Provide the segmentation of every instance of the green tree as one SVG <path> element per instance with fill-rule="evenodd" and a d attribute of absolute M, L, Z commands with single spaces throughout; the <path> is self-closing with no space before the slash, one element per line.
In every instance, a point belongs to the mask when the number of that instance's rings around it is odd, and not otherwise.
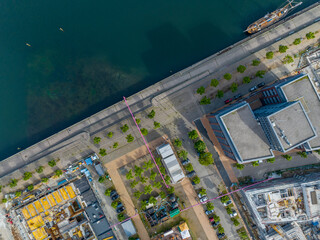
<path fill-rule="evenodd" d="M 225 95 L 224 94 L 223 90 L 218 90 L 216 96 L 217 98 L 221 98 Z"/>
<path fill-rule="evenodd" d="M 132 169 L 130 169 L 126 175 L 126 179 L 128 179 L 129 180 L 134 178 L 133 174 L 132 173 Z"/>
<path fill-rule="evenodd" d="M 118 201 L 116 200 L 117 201 L 113 201 L 111 204 L 111 206 L 115 209 L 116 209 L 118 205 Z"/>
<path fill-rule="evenodd" d="M 155 116 L 155 111 L 153 110 L 148 114 L 148 118 L 153 119 Z"/>
<path fill-rule="evenodd" d="M 206 146 L 204 142 L 202 140 L 198 140 L 198 141 L 194 143 L 194 147 L 198 153 L 201 153 L 205 151 L 206 150 Z"/>
<path fill-rule="evenodd" d="M 212 79 L 210 85 L 210 86 L 215 87 L 217 87 L 219 85 L 219 81 L 216 79 Z"/>
<path fill-rule="evenodd" d="M 234 226 L 239 226 L 240 224 L 240 222 L 236 219 L 238 218 L 231 218 L 232 222 L 233 222 Z"/>
<path fill-rule="evenodd" d="M 147 160 L 149 161 L 144 162 L 143 167 L 144 168 L 147 170 L 153 168 L 154 166 L 154 162 L 153 164 L 152 160 Z"/>
<path fill-rule="evenodd" d="M 141 203 L 141 209 L 145 210 L 148 205 L 148 202 L 145 200 L 144 199 Z"/>
<path fill-rule="evenodd" d="M 182 160 L 186 160 L 188 155 L 188 152 L 184 150 L 179 151 L 176 153 L 178 153 L 178 157 L 184 159 Z"/>
<path fill-rule="evenodd" d="M 225 203 L 229 201 L 231 199 L 226 195 L 220 198 L 221 203 Z"/>
<path fill-rule="evenodd" d="M 207 98 L 205 95 L 200 101 L 200 105 L 207 105 L 211 103 L 210 98 Z"/>
<path fill-rule="evenodd" d="M 250 83 L 251 82 L 251 78 L 247 76 L 243 78 L 243 83 Z"/>
<path fill-rule="evenodd" d="M 18 180 L 16 179 L 11 179 L 10 183 L 9 184 L 10 188 L 16 187 L 18 182 Z"/>
<path fill-rule="evenodd" d="M 158 202 L 157 201 L 152 195 L 149 199 L 149 203 L 151 204 L 155 204 L 154 205 Z"/>
<path fill-rule="evenodd" d="M 48 164 L 51 168 L 52 167 L 56 166 L 56 162 L 53 158 L 52 160 L 48 162 Z"/>
<path fill-rule="evenodd" d="M 36 170 L 36 172 L 40 174 L 41 173 L 43 172 L 44 168 L 43 166 L 39 166 Z"/>
<path fill-rule="evenodd" d="M 189 139 L 194 140 L 198 138 L 199 136 L 196 130 L 193 130 L 189 132 L 188 135 Z"/>
<path fill-rule="evenodd" d="M 315 33 L 314 32 L 310 32 L 306 34 L 306 37 L 308 40 L 316 38 L 315 37 Z"/>
<path fill-rule="evenodd" d="M 214 163 L 214 160 L 211 153 L 209 152 L 203 152 L 205 153 L 200 153 L 199 159 L 199 163 L 202 165 L 207 166 Z"/>
<path fill-rule="evenodd" d="M 160 167 L 162 166 L 161 158 L 159 157 L 158 156 L 155 160 L 157 165 Z"/>
<path fill-rule="evenodd" d="M 99 137 L 94 137 L 93 141 L 95 145 L 96 144 L 99 144 L 101 140 L 101 138 Z"/>
<path fill-rule="evenodd" d="M 197 176 L 195 176 L 192 181 L 196 184 L 199 184 L 200 182 L 200 178 Z"/>
<path fill-rule="evenodd" d="M 237 71 L 240 73 L 243 73 L 246 69 L 246 67 L 242 65 L 240 65 L 237 67 Z"/>
<path fill-rule="evenodd" d="M 165 167 L 161 166 L 160 169 L 161 174 L 165 175 L 166 171 Z"/>
<path fill-rule="evenodd" d="M 162 199 L 166 198 L 166 196 L 165 192 L 161 191 L 159 194 Z"/>
<path fill-rule="evenodd" d="M 308 156 L 306 152 L 297 152 L 297 154 L 303 158 L 307 158 Z"/>
<path fill-rule="evenodd" d="M 269 59 L 273 59 L 274 55 L 275 54 L 271 51 L 270 51 L 266 53 L 266 58 Z"/>
<path fill-rule="evenodd" d="M 55 171 L 55 176 L 60 177 L 63 173 L 63 171 L 59 169 Z"/>
<path fill-rule="evenodd" d="M 210 211 L 214 209 L 214 205 L 210 202 L 206 204 L 206 207 L 208 211 Z"/>
<path fill-rule="evenodd" d="M 7 203 L 8 200 L 5 198 L 3 198 L 2 201 L 2 203 Z"/>
<path fill-rule="evenodd" d="M 229 80 L 231 80 L 232 76 L 230 73 L 226 73 L 225 75 L 224 73 L 224 79 Z"/>
<path fill-rule="evenodd" d="M 21 191 L 17 191 L 15 194 L 16 197 L 20 197 L 22 194 L 22 192 Z"/>
<path fill-rule="evenodd" d="M 283 58 L 282 62 L 285 64 L 289 64 L 295 61 L 293 59 L 292 56 L 288 55 L 287 55 Z"/>
<path fill-rule="evenodd" d="M 123 133 L 127 132 L 129 130 L 129 126 L 126 124 L 120 127 L 120 128 Z"/>
<path fill-rule="evenodd" d="M 146 195 L 151 193 L 152 191 L 152 186 L 150 185 L 148 185 L 144 187 L 144 194 L 146 194 Z"/>
<path fill-rule="evenodd" d="M 171 180 L 169 176 L 166 176 L 165 179 L 166 184 L 169 185 L 171 182 Z"/>
<path fill-rule="evenodd" d="M 157 183 L 154 183 L 153 187 L 158 188 L 156 189 L 160 189 L 162 186 L 163 185 L 159 182 L 155 182 Z"/>
<path fill-rule="evenodd" d="M 301 38 L 296 38 L 293 43 L 295 45 L 299 45 L 301 42 Z"/>
<path fill-rule="evenodd" d="M 150 180 L 154 181 L 157 175 L 157 173 L 152 170 L 151 169 L 150 176 Z"/>
<path fill-rule="evenodd" d="M 112 139 L 110 138 L 112 138 L 114 133 L 112 132 L 108 132 L 108 135 L 107 133 L 108 138 Z"/>
<path fill-rule="evenodd" d="M 318 153 L 320 156 L 320 148 L 319 150 L 315 150 L 314 152 Z"/>
<path fill-rule="evenodd" d="M 110 196 L 112 189 L 110 188 L 108 189 L 106 189 L 105 194 L 106 196 Z"/>
<path fill-rule="evenodd" d="M 260 70 L 256 72 L 256 77 L 263 78 L 266 72 L 267 71 L 261 70 Z"/>
<path fill-rule="evenodd" d="M 133 142 L 134 141 L 134 137 L 130 134 L 129 135 L 128 134 L 126 138 L 128 143 Z"/>
<path fill-rule="evenodd" d="M 255 167 L 259 166 L 259 162 L 257 161 L 255 161 L 251 163 L 253 167 Z"/>
<path fill-rule="evenodd" d="M 32 173 L 30 172 L 25 172 L 23 176 L 23 180 L 25 180 L 25 181 L 30 179 L 32 177 Z"/>
<path fill-rule="evenodd" d="M 143 193 L 139 191 L 135 191 L 137 192 L 134 192 L 134 197 L 138 199 L 140 198 Z"/>
<path fill-rule="evenodd" d="M 252 64 L 250 65 L 255 66 L 259 66 L 261 62 L 257 59 L 253 60 L 252 59 Z"/>
<path fill-rule="evenodd" d="M 34 185 L 32 184 L 27 187 L 28 191 L 32 191 L 34 189 Z"/>
<path fill-rule="evenodd" d="M 242 164 L 236 163 L 235 166 L 237 169 L 242 170 L 244 169 L 244 164 Z"/>
<path fill-rule="evenodd" d="M 142 135 L 146 136 L 148 134 L 148 130 L 144 128 L 142 128 L 141 131 Z"/>
<path fill-rule="evenodd" d="M 174 193 L 175 190 L 174 187 L 170 187 L 168 190 L 169 195 L 170 194 Z"/>
<path fill-rule="evenodd" d="M 101 148 L 100 147 L 99 153 L 102 157 L 107 155 L 106 150 L 107 149 Z"/>
<path fill-rule="evenodd" d="M 242 230 L 238 232 L 238 234 L 241 240 L 249 240 L 249 238 L 246 232 L 244 231 L 246 230 Z"/>
<path fill-rule="evenodd" d="M 270 163 L 274 163 L 275 162 L 275 158 L 270 158 L 266 160 L 268 161 L 266 162 Z"/>
<path fill-rule="evenodd" d="M 220 225 L 218 227 L 218 231 L 221 235 L 222 234 L 225 232 L 223 227 Z"/>
<path fill-rule="evenodd" d="M 182 145 L 182 141 L 181 140 L 177 138 L 178 139 L 174 139 L 173 144 L 173 145 L 177 147 L 181 147 Z"/>
<path fill-rule="evenodd" d="M 46 183 L 50 180 L 49 179 L 45 177 L 41 179 L 41 182 Z"/>
<path fill-rule="evenodd" d="M 233 82 L 230 87 L 230 89 L 232 92 L 236 92 L 238 89 L 238 84 L 234 82 Z"/>
<path fill-rule="evenodd" d="M 118 141 L 117 143 L 116 141 L 113 145 L 113 148 L 116 149 L 119 145 Z"/>
<path fill-rule="evenodd" d="M 193 171 L 194 170 L 192 165 L 190 162 L 189 164 L 185 166 L 185 169 L 189 172 Z"/>
<path fill-rule="evenodd" d="M 135 188 L 136 186 L 136 184 L 137 186 L 139 182 L 135 180 L 131 182 L 130 185 L 131 188 Z"/>
<path fill-rule="evenodd" d="M 233 212 L 233 211 L 230 207 L 226 207 L 227 214 L 232 214 Z"/>
<path fill-rule="evenodd" d="M 106 180 L 105 176 L 100 176 L 98 180 L 101 184 L 102 183 Z"/>
<path fill-rule="evenodd" d="M 216 222 L 220 222 L 220 217 L 219 216 L 214 214 L 213 217 L 214 221 Z"/>
<path fill-rule="evenodd" d="M 202 194 L 200 195 L 205 196 L 207 194 L 206 189 L 202 188 L 201 188 L 199 192 L 199 194 Z"/>
<path fill-rule="evenodd" d="M 137 124 L 140 124 L 141 122 L 142 121 L 138 118 L 135 119 Z"/>
<path fill-rule="evenodd" d="M 289 161 L 293 160 L 292 159 L 292 156 L 291 156 L 287 154 L 283 155 L 281 155 L 282 157 Z"/>
<path fill-rule="evenodd" d="M 135 165 L 135 169 L 134 170 L 136 178 L 137 177 L 141 177 L 141 174 L 145 171 L 143 169 Z"/>
<path fill-rule="evenodd" d="M 279 46 L 279 51 L 280 53 L 284 53 L 289 49 L 288 46 L 282 45 Z"/>
<path fill-rule="evenodd" d="M 125 217 L 123 213 L 121 213 L 117 215 L 118 221 L 121 222 L 125 220 Z"/>
<path fill-rule="evenodd" d="M 197 89 L 197 93 L 201 95 L 205 93 L 205 87 L 202 86 Z"/>
<path fill-rule="evenodd" d="M 161 124 L 158 122 L 154 121 L 154 129 L 157 129 L 161 127 Z"/>
<path fill-rule="evenodd" d="M 147 182 L 148 178 L 146 177 L 141 176 L 140 178 L 140 182 L 144 184 L 145 183 Z"/>

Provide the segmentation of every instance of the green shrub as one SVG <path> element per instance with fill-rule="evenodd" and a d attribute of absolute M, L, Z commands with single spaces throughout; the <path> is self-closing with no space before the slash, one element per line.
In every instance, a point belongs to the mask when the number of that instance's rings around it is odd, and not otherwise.
<path fill-rule="evenodd" d="M 223 227 L 220 225 L 218 227 L 218 231 L 221 235 L 222 234 L 225 232 Z"/>
<path fill-rule="evenodd" d="M 142 135 L 146 136 L 148 134 L 148 130 L 144 128 L 142 128 L 141 131 Z"/>
<path fill-rule="evenodd" d="M 284 53 L 289 49 L 288 46 L 282 45 L 279 46 L 279 51 L 280 53 Z"/>
<path fill-rule="evenodd" d="M 275 158 L 270 158 L 266 160 L 268 161 L 266 162 L 270 163 L 274 163 L 275 162 Z"/>
<path fill-rule="evenodd" d="M 173 145 L 177 147 L 181 147 L 182 145 L 182 141 L 180 139 L 176 139 L 173 141 Z"/>
<path fill-rule="evenodd" d="M 113 148 L 116 149 L 119 145 L 118 141 L 117 143 L 116 141 L 113 145 Z"/>
<path fill-rule="evenodd" d="M 45 177 L 41 179 L 41 182 L 46 183 L 50 180 L 49 179 Z"/>
<path fill-rule="evenodd" d="M 194 140 L 198 138 L 199 136 L 196 130 L 193 130 L 189 132 L 188 135 L 189 139 Z"/>
<path fill-rule="evenodd" d="M 117 215 L 117 217 L 120 223 L 121 222 L 125 220 L 125 217 L 123 213 L 121 213 Z"/>
<path fill-rule="evenodd" d="M 306 37 L 308 40 L 316 38 L 315 37 L 315 33 L 314 32 L 310 32 L 306 34 Z"/>
<path fill-rule="evenodd" d="M 126 124 L 121 127 L 120 128 L 123 133 L 127 132 L 129 130 L 129 126 Z"/>
<path fill-rule="evenodd" d="M 205 196 L 207 194 L 206 189 L 202 188 L 201 188 L 199 192 L 199 194 L 202 194 L 200 195 Z"/>
<path fill-rule="evenodd" d="M 201 95 L 205 93 L 205 87 L 202 86 L 197 89 L 197 93 Z"/>
<path fill-rule="evenodd" d="M 273 59 L 274 55 L 275 54 L 271 51 L 270 51 L 266 53 L 266 58 L 269 59 Z"/>
<path fill-rule="evenodd" d="M 20 197 L 22 194 L 22 192 L 21 191 L 17 191 L 15 194 L 16 197 Z"/>
<path fill-rule="evenodd" d="M 251 78 L 247 76 L 243 78 L 243 83 L 250 83 L 251 82 Z"/>
<path fill-rule="evenodd" d="M 218 98 L 222 98 L 224 96 L 224 92 L 222 90 L 218 90 L 216 96 Z"/>
<path fill-rule="evenodd" d="M 152 160 L 147 160 L 149 161 L 144 162 L 143 167 L 144 168 L 147 170 L 154 167 L 154 162 L 153 164 Z"/>
<path fill-rule="evenodd" d="M 301 43 L 301 39 L 300 38 L 296 38 L 293 43 L 295 45 L 299 45 Z"/>
<path fill-rule="evenodd" d="M 100 176 L 98 180 L 98 182 L 102 183 L 106 180 L 105 176 Z"/>
<path fill-rule="evenodd" d="M 165 177 L 165 181 L 168 186 L 171 182 L 171 180 L 169 176 L 168 175 Z"/>
<path fill-rule="evenodd" d="M 27 181 L 28 180 L 32 177 L 32 173 L 30 172 L 25 172 L 23 176 L 23 180 Z"/>
<path fill-rule="evenodd" d="M 303 158 L 307 158 L 308 156 L 306 152 L 297 152 L 297 154 Z"/>
<path fill-rule="evenodd" d="M 237 67 L 237 71 L 240 73 L 243 73 L 246 69 L 246 67 L 242 65 L 240 65 Z"/>
<path fill-rule="evenodd" d="M 110 196 L 112 189 L 110 188 L 108 189 L 106 189 L 105 194 L 106 196 Z"/>
<path fill-rule="evenodd" d="M 10 188 L 16 187 L 17 185 L 18 180 L 16 179 L 11 179 L 10 183 L 9 184 Z"/>
<path fill-rule="evenodd" d="M 216 79 L 212 79 L 210 85 L 210 86 L 215 87 L 217 87 L 219 85 L 219 81 Z"/>
<path fill-rule="evenodd" d="M 107 136 L 109 137 L 107 138 L 112 138 L 114 133 L 112 132 L 108 132 Z"/>
<path fill-rule="evenodd" d="M 283 155 L 281 155 L 282 157 L 289 161 L 293 160 L 292 159 L 292 156 L 291 156 L 287 154 Z"/>
<path fill-rule="evenodd" d="M 55 176 L 59 177 L 63 174 L 62 170 L 59 169 L 55 171 Z"/>
<path fill-rule="evenodd" d="M 235 165 L 237 169 L 242 170 L 244 169 L 244 164 L 242 164 L 236 163 Z"/>
<path fill-rule="evenodd" d="M 200 100 L 200 105 L 207 105 L 211 103 L 210 99 L 205 96 Z"/>
<path fill-rule="evenodd" d="M 36 172 L 40 174 L 41 173 L 43 172 L 44 168 L 43 166 L 39 166 L 36 170 Z"/>
<path fill-rule="evenodd" d="M 161 124 L 158 122 L 154 121 L 154 129 L 157 129 L 161 127 Z"/>
<path fill-rule="evenodd" d="M 155 116 L 155 112 L 156 111 L 152 110 L 151 111 L 148 115 L 147 114 L 148 118 L 153 119 Z"/>
<path fill-rule="evenodd" d="M 34 185 L 32 184 L 27 187 L 28 191 L 32 191 L 34 189 Z"/>
<path fill-rule="evenodd" d="M 170 187 L 168 190 L 169 195 L 170 194 L 174 193 L 175 190 L 174 187 Z"/>
<path fill-rule="evenodd" d="M 2 201 L 2 203 L 7 203 L 8 200 L 5 198 L 3 198 Z"/>
<path fill-rule="evenodd" d="M 135 119 L 137 124 L 140 124 L 141 122 L 142 121 L 138 118 Z"/>
<path fill-rule="evenodd" d="M 227 214 L 232 214 L 233 212 L 233 211 L 230 207 L 226 207 Z"/>
<path fill-rule="evenodd" d="M 259 162 L 257 161 L 255 161 L 251 163 L 253 167 L 255 167 L 259 166 Z"/>
<path fill-rule="evenodd" d="M 194 170 L 192 164 L 190 163 L 186 165 L 185 168 L 188 172 L 190 172 Z"/>
<path fill-rule="evenodd" d="M 238 84 L 234 82 L 233 82 L 230 87 L 230 89 L 232 92 L 236 92 L 238 88 Z"/>
<path fill-rule="evenodd" d="M 143 193 L 139 191 L 135 191 L 137 192 L 134 192 L 134 197 L 138 199 L 142 196 Z"/>
<path fill-rule="evenodd" d="M 99 153 L 102 157 L 107 155 L 106 150 L 107 149 L 101 148 L 100 147 Z"/>
<path fill-rule="evenodd" d="M 229 201 L 231 199 L 226 195 L 220 198 L 221 203 L 225 203 Z"/>
<path fill-rule="evenodd" d="M 206 150 L 206 146 L 204 142 L 202 140 L 198 140 L 198 141 L 194 143 L 194 147 L 198 153 L 201 153 L 205 151 Z"/>
<path fill-rule="evenodd" d="M 95 145 L 96 144 L 99 144 L 101 140 L 101 138 L 99 137 L 94 137 L 93 141 Z"/>
<path fill-rule="evenodd" d="M 134 141 L 134 137 L 130 134 L 129 135 L 128 134 L 126 138 L 128 143 L 133 142 Z"/>
<path fill-rule="evenodd" d="M 230 73 L 226 73 L 225 75 L 224 73 L 224 79 L 229 80 L 231 80 L 232 76 Z"/>
<path fill-rule="evenodd" d="M 259 66 L 261 62 L 259 60 L 255 59 L 256 60 L 252 60 L 252 64 L 250 65 L 255 66 Z"/>
<path fill-rule="evenodd" d="M 118 205 L 118 201 L 116 200 L 117 201 L 113 201 L 111 204 L 111 206 L 115 209 L 116 209 Z"/>
<path fill-rule="evenodd" d="M 234 226 L 239 226 L 240 224 L 240 222 L 236 219 L 238 218 L 231 218 L 232 222 L 233 222 Z"/>
<path fill-rule="evenodd" d="M 56 161 L 54 159 L 50 161 L 49 160 L 48 164 L 51 168 L 52 167 L 56 166 Z"/>
<path fill-rule="evenodd" d="M 289 64 L 295 61 L 293 59 L 292 56 L 288 55 L 287 55 L 283 58 L 282 62 L 285 64 Z"/>

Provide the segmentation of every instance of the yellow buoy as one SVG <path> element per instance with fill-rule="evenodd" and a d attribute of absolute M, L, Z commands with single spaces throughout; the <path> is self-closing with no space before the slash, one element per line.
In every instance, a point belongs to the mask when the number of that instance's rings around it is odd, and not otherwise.
<path fill-rule="evenodd" d="M 28 43 L 26 43 L 26 46 L 30 47 L 32 46 Z"/>
<path fill-rule="evenodd" d="M 64 32 L 63 28 L 60 27 L 59 29 L 60 31 Z"/>

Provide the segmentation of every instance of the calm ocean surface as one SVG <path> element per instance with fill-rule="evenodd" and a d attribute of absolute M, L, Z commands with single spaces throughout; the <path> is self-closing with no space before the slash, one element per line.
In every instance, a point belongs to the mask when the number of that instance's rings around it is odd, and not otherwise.
<path fill-rule="evenodd" d="M 121 100 L 123 96 L 128 96 L 170 75 L 170 71 L 176 72 L 246 37 L 243 31 L 250 23 L 281 5 L 283 1 L 279 0 L 138 0 L 98 0 L 92 1 L 76 0 L 1 0 L 0 5 L 0 156 L 0 160 L 17 152 L 19 148 L 23 149 L 80 120 Z M 298 10 L 310 5 L 317 0 L 305 0 Z M 32 47 L 25 46 L 28 42 Z M 65 32 L 60 31 L 60 26 Z"/>

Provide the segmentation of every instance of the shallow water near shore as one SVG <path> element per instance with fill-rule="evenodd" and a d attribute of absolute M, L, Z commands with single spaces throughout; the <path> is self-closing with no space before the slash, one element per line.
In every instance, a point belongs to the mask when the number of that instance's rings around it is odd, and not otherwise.
<path fill-rule="evenodd" d="M 129 96 L 198 61 L 246 37 L 243 31 L 249 24 L 281 5 L 283 1 L 275 0 L 228 0 L 224 1 L 212 0 L 176 0 L 106 1 L 100 0 L 92 1 L 76 0 L 65 1 L 5 0 L 0 3 L 0 140 L 0 159 L 3 159 L 83 119 L 121 100 L 123 96 Z M 315 0 L 306 0 L 296 11 L 304 8 L 316 2 Z"/>

